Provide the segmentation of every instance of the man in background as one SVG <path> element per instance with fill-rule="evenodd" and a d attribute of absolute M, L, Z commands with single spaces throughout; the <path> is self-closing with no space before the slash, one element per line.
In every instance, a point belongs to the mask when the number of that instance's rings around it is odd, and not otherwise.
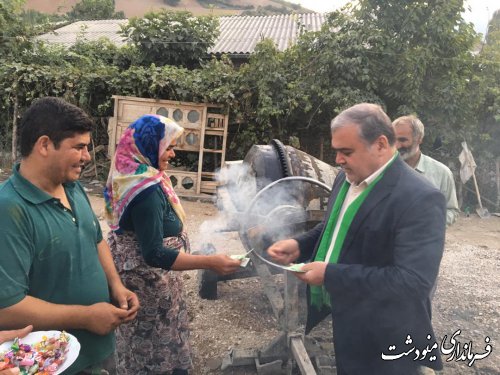
<path fill-rule="evenodd" d="M 403 160 L 411 167 L 424 176 L 442 192 L 445 197 L 447 204 L 447 209 L 446 222 L 447 226 L 453 224 L 457 219 L 459 215 L 459 210 L 454 179 L 451 170 L 444 164 L 422 153 L 420 147 L 424 137 L 424 125 L 417 117 L 411 115 L 400 117 L 393 121 L 393 125 L 396 133 L 396 146 Z"/>

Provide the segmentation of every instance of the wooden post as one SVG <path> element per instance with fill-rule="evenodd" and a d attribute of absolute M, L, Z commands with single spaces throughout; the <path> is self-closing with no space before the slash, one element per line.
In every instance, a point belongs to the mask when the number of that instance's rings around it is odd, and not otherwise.
<path fill-rule="evenodd" d="M 296 337 L 292 337 L 290 344 L 293 355 L 295 360 L 296 360 L 302 375 L 315 375 L 317 374 L 310 359 L 308 355 L 302 339 Z"/>
<path fill-rule="evenodd" d="M 284 322 L 285 332 L 288 334 L 297 330 L 299 323 L 299 313 L 298 288 L 299 280 L 289 272 L 284 272 L 284 282 L 285 286 L 284 295 L 284 301 L 285 305 L 284 314 Z"/>
<path fill-rule="evenodd" d="M 92 145 L 92 149 L 94 162 L 94 166 L 95 178 L 98 179 L 97 165 L 96 154 L 95 146 L 93 138 L 91 138 Z"/>
<path fill-rule="evenodd" d="M 480 194 L 478 185 L 477 181 L 474 170 L 472 174 L 472 175 L 475 188 L 478 201 L 478 202 L 480 209 L 483 209 L 483 207 Z"/>

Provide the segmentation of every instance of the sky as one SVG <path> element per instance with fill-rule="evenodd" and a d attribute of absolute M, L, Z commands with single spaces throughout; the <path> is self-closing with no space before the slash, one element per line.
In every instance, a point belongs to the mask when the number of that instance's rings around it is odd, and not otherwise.
<path fill-rule="evenodd" d="M 473 23 L 476 31 L 485 34 L 488 21 L 492 16 L 495 10 L 500 8 L 500 0 L 466 0 L 466 6 L 471 8 L 470 12 L 467 10 L 464 15 L 465 20 Z M 350 0 L 287 0 L 293 3 L 301 4 L 304 7 L 319 12 L 328 12 L 337 9 L 346 4 Z"/>

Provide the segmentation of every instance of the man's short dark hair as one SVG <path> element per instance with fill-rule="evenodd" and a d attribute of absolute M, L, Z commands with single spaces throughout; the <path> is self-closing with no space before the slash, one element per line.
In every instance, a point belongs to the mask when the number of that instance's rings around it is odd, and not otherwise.
<path fill-rule="evenodd" d="M 61 141 L 79 134 L 90 132 L 94 125 L 92 119 L 80 108 L 60 98 L 52 97 L 44 97 L 34 101 L 31 106 L 27 109 L 23 116 L 18 129 L 18 144 L 22 158 L 30 155 L 34 145 L 41 136 L 48 136 L 57 149 Z"/>
<path fill-rule="evenodd" d="M 331 123 L 331 131 L 352 124 L 358 125 L 360 137 L 364 142 L 370 145 L 379 137 L 383 135 L 387 137 L 390 146 L 395 145 L 395 132 L 390 119 L 388 116 L 379 105 L 368 103 L 359 103 L 345 110 L 333 119 Z"/>

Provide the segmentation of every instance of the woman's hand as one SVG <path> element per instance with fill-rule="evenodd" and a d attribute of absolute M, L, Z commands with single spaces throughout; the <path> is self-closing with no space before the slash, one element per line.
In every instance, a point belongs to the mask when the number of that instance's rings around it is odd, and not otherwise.
<path fill-rule="evenodd" d="M 214 255 L 208 255 L 211 264 L 209 268 L 215 272 L 220 275 L 226 275 L 234 272 L 239 269 L 241 262 L 240 260 L 236 260 L 224 254 L 216 254 Z"/>

